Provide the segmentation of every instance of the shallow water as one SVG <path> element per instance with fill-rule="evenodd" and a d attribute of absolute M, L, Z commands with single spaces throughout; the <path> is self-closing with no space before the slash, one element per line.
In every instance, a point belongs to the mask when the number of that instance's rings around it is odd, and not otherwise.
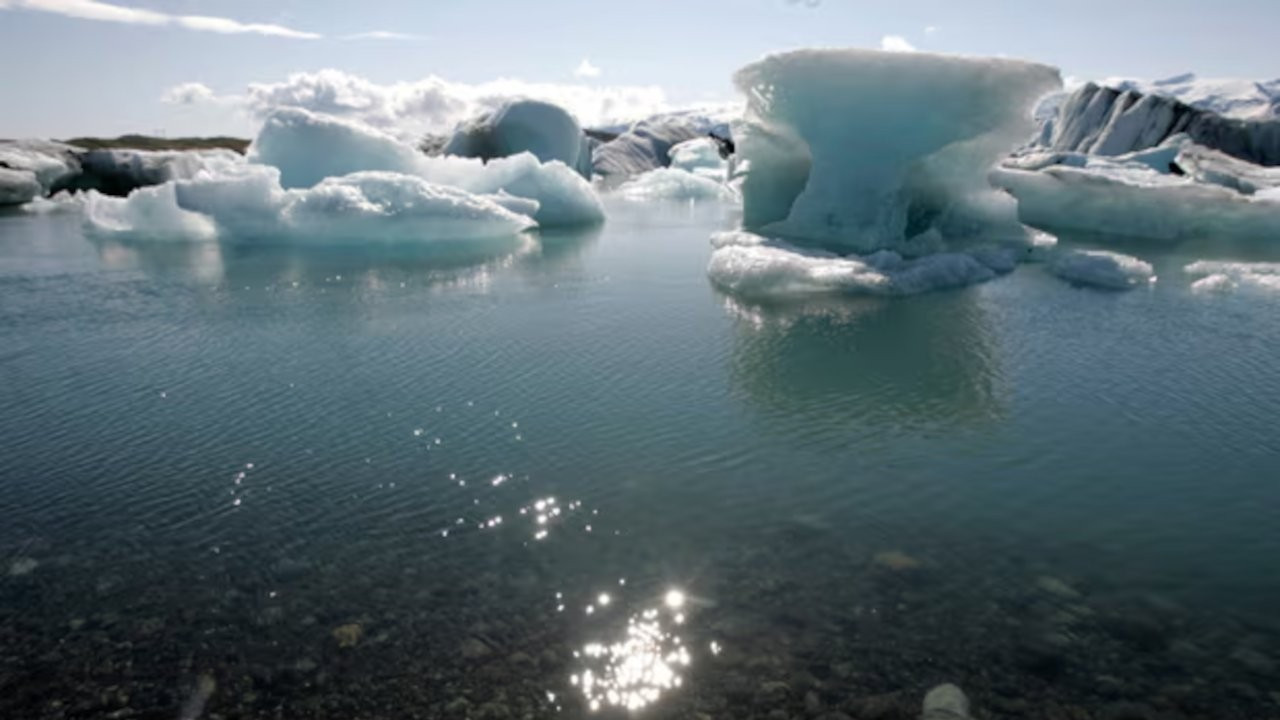
<path fill-rule="evenodd" d="M 913 716 L 925 689 L 944 680 L 962 685 L 985 717 L 1265 717 L 1280 714 L 1280 572 L 1278 296 L 1193 294 L 1181 267 L 1198 258 L 1267 257 L 1257 248 L 1122 246 L 1155 265 L 1160 282 L 1129 294 L 1074 288 L 1031 264 L 984 286 L 901 299 L 828 299 L 760 306 L 721 295 L 705 279 L 709 233 L 736 221 L 726 207 L 613 203 L 604 228 L 471 247 L 422 250 L 155 245 L 86 240 L 74 215 L 0 214 L 0 717 L 544 717 L 645 706 L 654 717 Z"/>

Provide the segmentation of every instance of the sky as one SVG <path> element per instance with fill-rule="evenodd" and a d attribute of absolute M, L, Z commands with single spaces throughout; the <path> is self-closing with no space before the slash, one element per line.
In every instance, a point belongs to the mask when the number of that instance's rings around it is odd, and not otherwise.
<path fill-rule="evenodd" d="M 630 114 L 734 100 L 732 71 L 769 52 L 804 47 L 862 47 L 1024 58 L 1058 66 L 1066 77 L 1088 79 L 1120 76 L 1153 79 L 1193 71 L 1205 77 L 1272 78 L 1280 74 L 1273 29 L 1280 26 L 1278 0 L 774 0 L 651 0 L 647 3 L 606 3 L 590 0 L 0 0 L 0 137 L 110 136 L 131 132 L 169 135 L 253 134 L 256 114 L 274 103 L 295 102 L 320 109 L 330 106 L 376 125 L 429 129 L 450 124 L 503 94 L 524 94 L 562 101 L 588 124 L 611 122 Z"/>

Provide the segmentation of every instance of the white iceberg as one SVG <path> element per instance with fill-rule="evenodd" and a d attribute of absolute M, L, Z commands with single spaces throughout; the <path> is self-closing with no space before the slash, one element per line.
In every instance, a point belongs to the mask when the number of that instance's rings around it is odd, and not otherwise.
<path fill-rule="evenodd" d="M 1105 250 L 1073 250 L 1059 252 L 1046 266 L 1049 272 L 1073 284 L 1115 290 L 1128 290 L 1154 283 L 1156 279 L 1152 265 L 1134 257 Z"/>
<path fill-rule="evenodd" d="M 567 111 L 555 104 L 537 100 L 511 100 L 490 112 L 460 125 L 442 149 L 443 154 L 487 160 L 512 156 L 525 152 L 531 153 L 541 162 L 560 161 L 586 178 L 592 176 L 592 149 L 577 120 Z"/>
<path fill-rule="evenodd" d="M 730 163 L 721 155 L 719 143 L 708 137 L 689 140 L 673 146 L 670 151 L 670 167 L 722 182 L 727 179 Z"/>
<path fill-rule="evenodd" d="M 76 148 L 62 143 L 36 140 L 0 141 L 0 205 L 20 205 L 48 194 L 54 186 L 65 178 L 81 171 L 75 155 Z"/>
<path fill-rule="evenodd" d="M 355 122 L 288 107 L 270 114 L 250 149 L 249 160 L 278 168 L 283 188 L 306 188 L 329 178 L 364 171 L 385 171 L 420 177 L 434 184 L 449 186 L 480 195 L 495 195 L 501 192 L 535 201 L 540 206 L 534 219 L 542 226 L 590 224 L 603 220 L 604 213 L 598 197 L 588 182 L 561 161 L 541 162 L 529 152 L 489 161 L 456 157 L 429 157 L 391 136 Z"/>
<path fill-rule="evenodd" d="M 1192 283 L 1191 288 L 1194 292 L 1205 293 L 1256 292 L 1263 293 L 1280 293 L 1280 263 L 1272 262 L 1237 262 L 1201 260 L 1187 265 L 1184 270 L 1187 274 L 1203 276 Z"/>
<path fill-rule="evenodd" d="M 739 164 L 743 173 L 744 226 L 805 243 L 864 252 L 893 247 L 931 226 L 946 226 L 952 218 L 993 219 L 1013 227 L 1013 203 L 996 199 L 985 179 L 987 170 L 1031 133 L 1034 101 L 1062 85 L 1055 68 L 1018 61 L 852 50 L 804 50 L 767 57 L 738 71 L 734 82 L 747 97 L 746 118 L 734 128 Z"/>
<path fill-rule="evenodd" d="M 618 194 L 631 199 L 644 200 L 662 199 L 673 200 L 733 200 L 737 196 L 732 189 L 719 180 L 703 175 L 672 167 L 652 170 L 632 178 L 617 189 Z"/>
<path fill-rule="evenodd" d="M 985 248 L 977 252 L 941 252 L 910 259 L 890 250 L 882 250 L 862 256 L 842 256 L 820 250 L 798 247 L 783 240 L 766 238 L 746 231 L 718 233 L 712 237 L 713 252 L 708 268 L 708 276 L 717 286 L 738 296 L 762 299 L 817 294 L 900 296 L 966 286 L 991 280 L 1015 266 L 1012 252 Z"/>
<path fill-rule="evenodd" d="M 241 172 L 228 172 L 136 190 L 126 198 L 114 198 L 91 191 L 84 196 L 85 216 L 92 230 L 100 234 L 122 234 L 134 239 L 161 240 L 206 240 L 228 229 L 227 238 L 240 241 L 325 243 L 330 242 L 434 242 L 511 236 L 535 225 L 529 217 L 504 206 L 505 198 L 482 196 L 430 183 L 417 176 L 374 171 L 327 178 L 309 189 L 282 189 L 274 168 L 246 165 Z"/>

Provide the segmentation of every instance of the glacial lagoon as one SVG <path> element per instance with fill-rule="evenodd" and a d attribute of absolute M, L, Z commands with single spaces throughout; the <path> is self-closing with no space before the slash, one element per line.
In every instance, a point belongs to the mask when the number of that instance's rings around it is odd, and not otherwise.
<path fill-rule="evenodd" d="M 605 225 L 457 245 L 363 249 L 90 238 L 73 212 L 0 214 L 0 710 L 4 718 L 294 717 L 517 718 L 624 714 L 700 718 L 913 718 L 927 688 L 954 681 L 984 718 L 1267 718 L 1280 709 L 1280 573 L 1278 293 L 1194 291 L 1186 266 L 1199 260 L 1276 261 L 1265 245 L 1062 238 L 1063 244 L 1118 249 L 1151 262 L 1158 281 L 1125 293 L 1075 286 L 1030 263 L 988 283 L 900 298 L 811 295 L 764 304 L 722 293 L 707 279 L 710 234 L 738 226 L 740 209 L 724 203 L 633 202 L 605 195 Z"/>

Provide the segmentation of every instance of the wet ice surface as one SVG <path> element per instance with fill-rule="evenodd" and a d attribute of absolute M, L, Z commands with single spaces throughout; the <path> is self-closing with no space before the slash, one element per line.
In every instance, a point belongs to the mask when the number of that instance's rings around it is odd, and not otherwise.
<path fill-rule="evenodd" d="M 925 690 L 947 680 L 965 687 L 982 718 L 1262 718 L 1275 713 L 1280 656 L 1277 498 L 1277 294 L 1194 292 L 1193 262 L 1246 262 L 1258 277 L 1278 259 L 1256 249 L 1108 244 L 1152 264 L 1161 282 L 1120 294 L 1069 285 L 1031 264 L 981 286 L 899 299 L 821 297 L 757 306 L 718 293 L 706 279 L 709 234 L 734 223 L 731 207 L 610 203 L 610 224 L 592 232 L 422 250 L 148 245 L 84 240 L 75 217 L 0 215 L 0 508 L 0 717 L 569 717 L 637 711 L 656 717 L 916 717 Z M 1198 265 L 1207 272 L 1244 278 L 1239 265 Z"/>

